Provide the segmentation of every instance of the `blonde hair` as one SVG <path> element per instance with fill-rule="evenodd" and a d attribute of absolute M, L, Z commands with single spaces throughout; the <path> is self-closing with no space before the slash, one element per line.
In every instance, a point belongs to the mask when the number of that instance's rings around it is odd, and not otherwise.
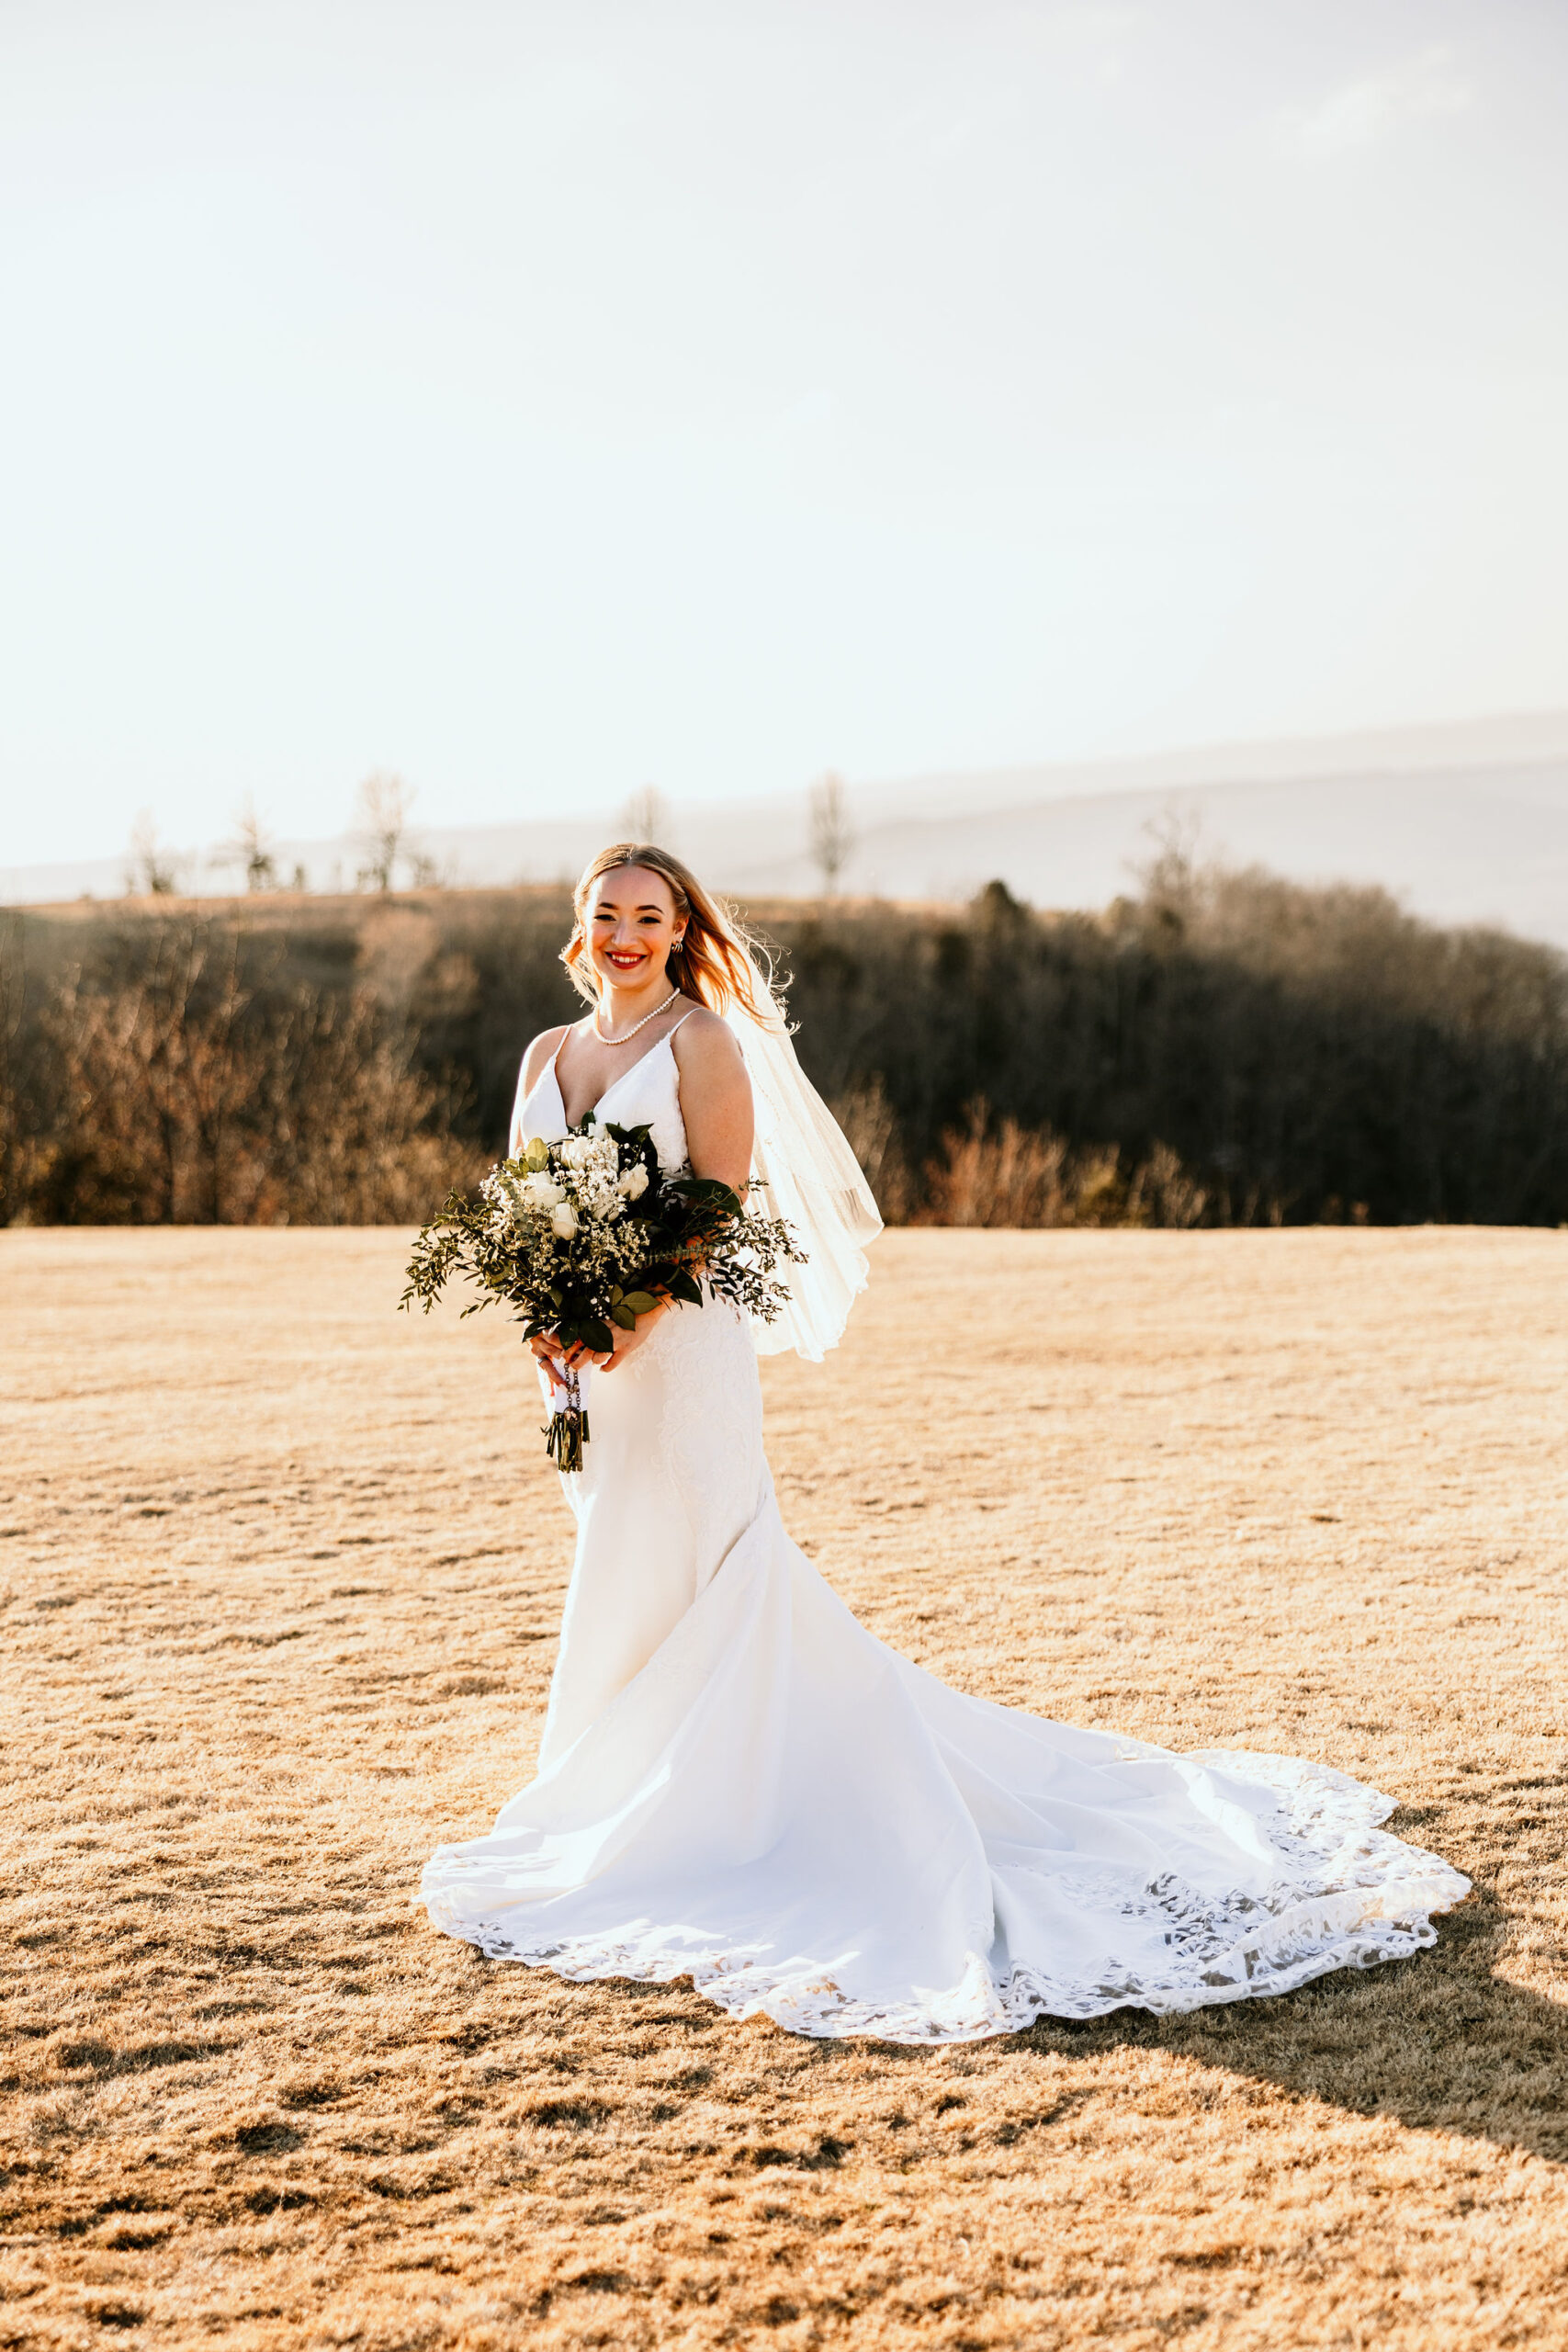
<path fill-rule="evenodd" d="M 731 910 L 709 893 L 682 861 L 653 843 L 618 842 L 601 851 L 586 866 L 573 892 L 574 929 L 560 956 L 576 989 L 591 1004 L 598 1002 L 598 989 L 587 954 L 587 915 L 596 886 L 608 872 L 638 866 L 660 875 L 670 888 L 678 918 L 684 918 L 682 939 L 667 958 L 666 972 L 671 985 L 721 1014 L 733 1001 L 762 1027 L 774 1025 L 770 1009 L 759 997 L 759 979 L 771 988 L 774 978 L 769 951 L 740 923 Z"/>

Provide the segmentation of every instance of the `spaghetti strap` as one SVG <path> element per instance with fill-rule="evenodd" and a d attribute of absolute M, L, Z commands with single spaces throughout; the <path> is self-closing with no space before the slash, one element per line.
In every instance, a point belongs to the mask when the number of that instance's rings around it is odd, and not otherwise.
<path fill-rule="evenodd" d="M 548 1068 L 549 1074 L 556 1076 L 558 1086 L 558 1069 L 559 1056 L 568 1039 L 574 1031 L 581 1026 L 581 1023 L 572 1023 L 565 1025 L 556 1048 L 550 1057 Z"/>
<path fill-rule="evenodd" d="M 676 1021 L 665 1034 L 662 1042 L 668 1043 L 694 1012 L 704 1008 L 693 1006 Z"/>

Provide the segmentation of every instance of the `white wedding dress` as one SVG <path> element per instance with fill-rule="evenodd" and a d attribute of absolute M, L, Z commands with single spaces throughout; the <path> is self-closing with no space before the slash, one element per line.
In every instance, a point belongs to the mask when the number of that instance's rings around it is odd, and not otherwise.
<path fill-rule="evenodd" d="M 576 1555 L 536 1778 L 502 1807 L 491 1834 L 434 1853 L 422 1889 L 434 1924 L 485 1951 L 578 1978 L 692 1979 L 704 1995 L 737 2017 L 763 2012 L 792 2031 L 919 2043 L 970 2040 L 1020 2029 L 1040 2013 L 1083 2019 L 1126 2004 L 1159 2013 L 1287 1991 L 1330 1971 L 1406 1956 L 1436 1939 L 1431 1917 L 1461 1900 L 1469 1883 L 1442 1860 L 1379 1829 L 1393 1801 L 1337 1772 L 1303 1760 L 1238 1752 L 1179 1755 L 1109 1732 L 1077 1729 L 954 1691 L 863 1629 L 784 1530 L 764 1455 L 756 1347 L 738 1312 L 712 1300 L 670 1312 L 625 1366 L 593 1379 L 584 1472 L 563 1481 L 579 1524 Z M 599 1119 L 648 1124 L 666 1169 L 686 1161 L 675 1058 L 667 1037 L 616 1080 L 598 1104 Z M 552 1066 L 520 1108 L 517 1134 L 560 1137 L 568 1125 Z"/>

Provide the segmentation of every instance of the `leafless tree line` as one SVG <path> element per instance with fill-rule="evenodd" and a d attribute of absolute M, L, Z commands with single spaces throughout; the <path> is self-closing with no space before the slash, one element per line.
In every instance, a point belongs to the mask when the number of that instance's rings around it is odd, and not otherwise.
<path fill-rule="evenodd" d="M 1415 921 L 1377 890 L 1298 888 L 1268 875 L 1201 868 L 1168 842 L 1134 894 L 1097 916 L 1039 916 L 996 883 L 952 913 L 824 898 L 748 909 L 782 953 L 803 1063 L 840 1115 L 890 1220 L 1036 1225 L 1464 1221 L 1568 1225 L 1568 962 L 1549 948 L 1483 930 L 1448 931 Z M 419 908 L 305 900 L 280 923 L 147 911 L 67 919 L 23 912 L 0 924 L 0 1219 L 358 1219 L 416 1215 L 502 1148 L 522 1046 L 576 1010 L 558 958 L 570 914 L 567 890 L 544 888 L 428 898 Z"/>
<path fill-rule="evenodd" d="M 469 1181 L 484 1160 L 453 1127 L 461 1096 L 416 1067 L 413 1037 L 396 1029 L 372 994 L 295 986 L 261 990 L 243 975 L 236 937 L 206 922 L 176 920 L 163 926 L 141 968 L 104 985 L 73 972 L 56 983 L 35 1012 L 28 1062 L 17 1052 L 25 1013 L 15 952 L 0 958 L 0 1215 L 9 1221 L 93 1223 L 382 1223 L 423 1216 L 449 1183 Z"/>
<path fill-rule="evenodd" d="M 380 770 L 364 778 L 356 791 L 348 840 L 354 857 L 354 888 L 388 894 L 401 884 L 415 889 L 442 886 L 451 878 L 421 843 L 412 827 L 416 791 L 396 774 Z M 241 872 L 247 893 L 309 888 L 307 869 L 297 861 L 286 877 L 276 835 L 252 794 L 245 794 L 231 814 L 231 835 L 217 844 L 207 862 L 212 869 Z M 835 896 L 859 842 L 842 779 L 829 772 L 807 794 L 807 852 L 827 896 Z M 130 895 L 157 899 L 183 896 L 192 885 L 200 859 L 176 852 L 161 841 L 151 809 L 142 809 L 132 826 L 125 870 L 125 887 Z M 630 795 L 615 820 L 625 839 L 676 847 L 671 804 L 658 788 L 649 785 Z"/>
<path fill-rule="evenodd" d="M 439 885 L 446 878 L 438 863 L 419 842 L 412 825 L 416 791 L 394 773 L 378 771 L 362 780 L 355 797 L 348 842 L 356 860 L 353 879 L 356 889 L 390 892 L 400 880 L 415 889 Z M 231 834 L 215 847 L 207 863 L 215 869 L 242 871 L 247 894 L 288 887 L 300 892 L 310 887 L 307 868 L 296 861 L 288 876 L 284 875 L 276 835 L 252 794 L 245 794 L 231 814 Z M 132 826 L 125 871 L 126 890 L 132 895 L 164 899 L 186 893 L 201 861 L 175 852 L 161 842 L 151 810 L 142 809 Z"/>
<path fill-rule="evenodd" d="M 795 977 L 791 997 L 803 1057 L 829 1098 L 874 1105 L 869 1141 L 882 1188 L 910 1216 L 1027 1222 L 1568 1222 L 1568 960 L 1550 947 L 1483 928 L 1446 929 L 1418 921 L 1375 888 L 1295 886 L 1268 873 L 1197 865 L 1180 842 L 1166 842 L 1132 895 L 1096 916 L 1038 916 L 993 882 L 961 918 L 868 904 L 784 918 L 774 927 Z"/>

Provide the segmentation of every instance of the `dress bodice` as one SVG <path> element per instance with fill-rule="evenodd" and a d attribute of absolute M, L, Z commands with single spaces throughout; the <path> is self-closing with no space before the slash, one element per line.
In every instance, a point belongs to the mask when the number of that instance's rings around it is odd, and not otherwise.
<path fill-rule="evenodd" d="M 596 1123 L 602 1126 L 611 1123 L 628 1127 L 647 1125 L 662 1169 L 669 1174 L 687 1164 L 688 1148 L 679 1093 L 679 1073 L 671 1041 L 675 1032 L 672 1027 L 654 1046 L 611 1082 L 593 1107 Z M 530 1137 L 556 1143 L 570 1131 L 556 1068 L 554 1057 L 526 1095 L 521 1072 L 510 1134 L 509 1149 L 514 1155 Z"/>

